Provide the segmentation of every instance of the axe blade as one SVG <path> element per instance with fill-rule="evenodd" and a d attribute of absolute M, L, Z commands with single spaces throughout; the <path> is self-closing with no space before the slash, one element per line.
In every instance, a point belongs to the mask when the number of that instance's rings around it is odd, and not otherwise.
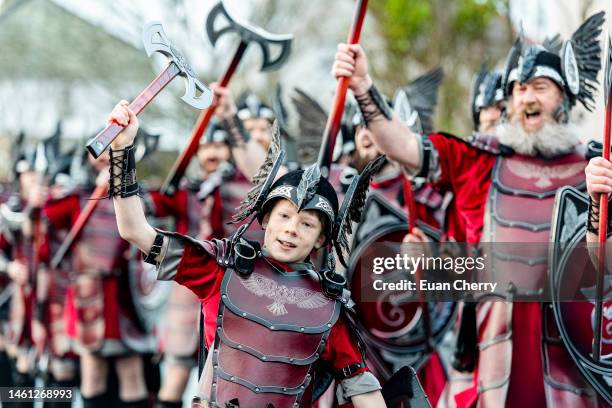
<path fill-rule="evenodd" d="M 159 52 L 168 58 L 170 62 L 176 64 L 180 71 L 179 75 L 185 79 L 185 92 L 181 99 L 188 104 L 200 110 L 207 108 L 212 102 L 212 92 L 206 85 L 199 80 L 185 57 L 169 40 L 161 23 L 157 21 L 153 21 L 146 24 L 143 30 L 143 43 L 148 56 L 150 56 L 155 52 Z"/>
<path fill-rule="evenodd" d="M 212 8 L 205 23 L 205 28 L 210 42 L 214 46 L 219 38 L 224 34 L 228 32 L 236 32 L 240 37 L 242 42 L 248 43 L 253 42 L 257 43 L 262 50 L 263 58 L 261 70 L 268 71 L 277 68 L 285 62 L 291 51 L 291 46 L 293 38 L 293 34 L 273 34 L 242 19 L 231 13 L 225 5 L 224 1 L 222 0 Z M 220 16 L 223 16 L 227 22 L 227 25 L 215 29 L 215 24 Z M 272 48 L 276 48 L 277 52 L 273 52 Z"/>

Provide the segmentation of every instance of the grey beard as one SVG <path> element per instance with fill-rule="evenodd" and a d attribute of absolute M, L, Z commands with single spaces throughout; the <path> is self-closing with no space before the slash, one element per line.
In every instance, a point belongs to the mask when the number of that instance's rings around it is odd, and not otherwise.
<path fill-rule="evenodd" d="M 496 134 L 499 142 L 510 147 L 517 153 L 532 156 L 541 156 L 545 158 L 554 158 L 572 152 L 580 142 L 577 126 L 571 123 L 562 124 L 555 122 L 546 122 L 540 131 L 530 133 L 525 131 L 520 123 L 512 122 L 506 122 L 499 125 L 496 130 Z"/>

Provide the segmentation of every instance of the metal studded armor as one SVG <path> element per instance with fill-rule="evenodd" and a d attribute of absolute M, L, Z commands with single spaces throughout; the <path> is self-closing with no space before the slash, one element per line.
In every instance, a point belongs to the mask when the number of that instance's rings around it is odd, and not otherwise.
<path fill-rule="evenodd" d="M 548 160 L 515 154 L 510 157 L 499 157 L 493 170 L 493 180 L 489 193 L 482 241 L 502 243 L 538 243 L 542 245 L 533 245 L 528 253 L 523 252 L 519 254 L 502 244 L 497 246 L 489 258 L 491 264 L 488 270 L 495 274 L 495 279 L 500 282 L 500 290 L 505 291 L 510 279 L 516 288 L 518 295 L 535 295 L 541 292 L 546 284 L 548 265 L 548 249 L 546 245 L 550 237 L 551 219 L 556 191 L 564 186 L 574 186 L 580 189 L 584 189 L 584 169 L 587 163 L 585 157 L 586 149 L 581 148 L 572 153 L 555 159 Z"/>
<path fill-rule="evenodd" d="M 323 351 L 331 329 L 339 316 L 341 303 L 325 296 L 314 271 L 304 270 L 285 273 L 261 257 L 256 263 L 253 273 L 247 277 L 242 277 L 231 269 L 227 269 L 222 285 L 217 324 L 217 334 L 213 350 L 213 378 L 211 400 L 222 405 L 237 397 L 241 406 L 264 407 L 269 403 L 279 407 L 290 407 L 309 406 L 314 362 L 318 360 Z"/>

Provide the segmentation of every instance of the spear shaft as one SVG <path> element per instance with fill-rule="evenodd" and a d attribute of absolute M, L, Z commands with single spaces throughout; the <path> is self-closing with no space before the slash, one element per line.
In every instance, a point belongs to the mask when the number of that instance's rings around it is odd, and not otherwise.
<path fill-rule="evenodd" d="M 329 171 L 333 158 L 333 152 L 335 145 L 337 135 L 340 129 L 346 99 L 346 95 L 350 81 L 350 77 L 341 77 L 338 81 L 331 110 L 325 128 L 319 156 L 317 161 L 324 177 L 329 177 Z M 359 41 L 366 12 L 368 0 L 359 0 L 356 8 L 350 33 L 347 42 L 349 44 L 357 44 Z"/>

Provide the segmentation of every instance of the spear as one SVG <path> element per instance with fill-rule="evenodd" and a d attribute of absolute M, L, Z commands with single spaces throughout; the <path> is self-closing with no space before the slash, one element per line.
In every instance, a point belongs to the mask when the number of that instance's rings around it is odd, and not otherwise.
<path fill-rule="evenodd" d="M 607 238 L 608 204 L 608 194 L 602 193 L 600 196 L 599 233 L 598 240 L 599 244 L 598 253 L 598 265 L 596 287 L 595 312 L 593 354 L 593 359 L 598 363 L 601 355 L 601 335 L 603 308 L 603 292 L 605 268 L 606 242 Z M 604 94 L 606 110 L 605 111 L 605 126 L 603 138 L 603 146 L 602 157 L 609 162 L 610 160 L 612 105 L 611 95 L 612 87 L 612 42 L 608 34 L 606 34 L 607 42 L 606 67 L 604 73 Z"/>
<path fill-rule="evenodd" d="M 350 77 L 342 77 L 338 81 L 331 110 L 325 128 L 319 156 L 317 161 L 324 177 L 329 177 L 329 171 L 333 158 L 333 152 L 338 132 L 339 132 L 346 99 L 346 95 L 350 81 Z M 367 8 L 368 0 L 359 0 L 357 4 L 350 33 L 347 42 L 349 44 L 358 44 Z"/>

